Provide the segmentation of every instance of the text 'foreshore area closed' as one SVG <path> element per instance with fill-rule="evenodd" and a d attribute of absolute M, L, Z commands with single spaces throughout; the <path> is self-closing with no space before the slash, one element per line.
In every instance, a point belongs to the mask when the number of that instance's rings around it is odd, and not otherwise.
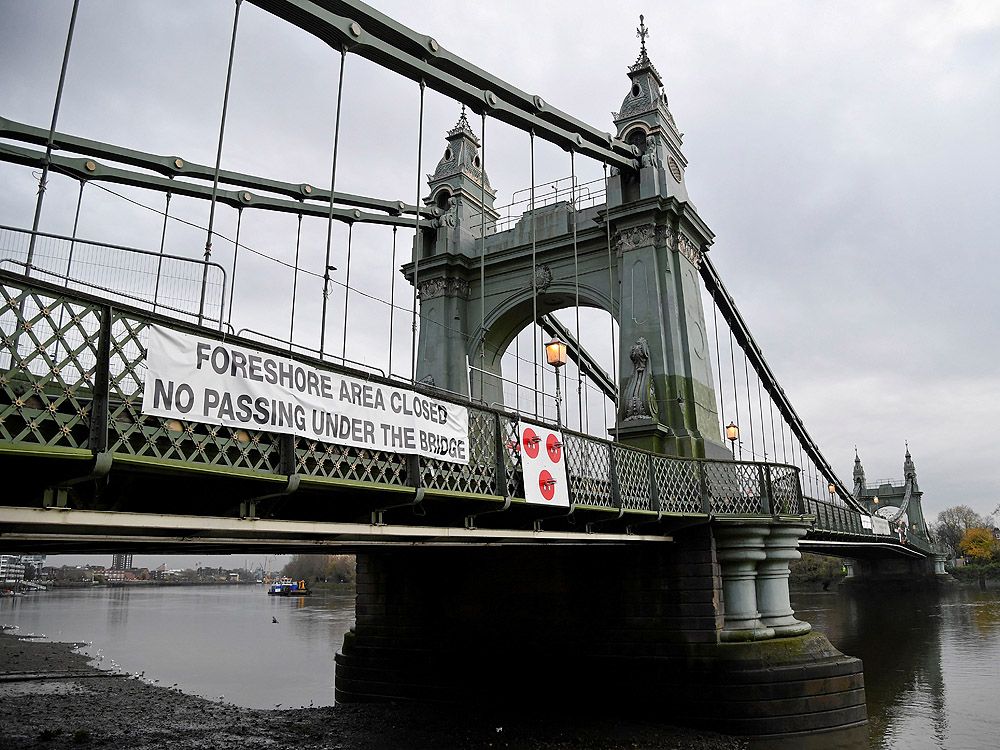
<path fill-rule="evenodd" d="M 465 464 L 469 462 L 468 409 L 407 390 L 324 371 L 295 360 L 151 325 L 146 362 L 147 366 L 142 410 L 145 414 L 211 424 L 297 435 L 326 442 L 397 453 L 414 454 Z"/>

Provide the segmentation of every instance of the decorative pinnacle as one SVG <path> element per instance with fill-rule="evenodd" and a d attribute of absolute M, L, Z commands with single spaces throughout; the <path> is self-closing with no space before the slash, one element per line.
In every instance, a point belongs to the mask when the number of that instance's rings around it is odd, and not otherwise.
<path fill-rule="evenodd" d="M 461 110 L 461 114 L 459 119 L 455 126 L 450 130 L 448 131 L 448 135 L 451 136 L 466 132 L 472 135 L 473 133 L 471 126 L 467 118 L 465 105 L 463 103 Z"/>
<path fill-rule="evenodd" d="M 640 25 L 636 30 L 636 36 L 641 40 L 640 53 L 634 64 L 629 67 L 630 72 L 635 72 L 648 67 L 656 76 L 659 80 L 659 75 L 649 59 L 646 46 L 646 40 L 650 35 L 649 29 L 645 26 L 644 19 L 644 15 L 640 15 Z"/>
<path fill-rule="evenodd" d="M 645 57 L 647 55 L 645 41 L 650 32 L 644 25 L 644 16 L 640 13 L 640 25 L 636 31 L 636 35 L 641 41 L 641 56 Z"/>

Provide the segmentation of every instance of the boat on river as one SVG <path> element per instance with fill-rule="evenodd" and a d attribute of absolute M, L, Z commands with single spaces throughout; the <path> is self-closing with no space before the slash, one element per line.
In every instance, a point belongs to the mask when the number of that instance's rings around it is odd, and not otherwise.
<path fill-rule="evenodd" d="M 269 586 L 267 592 L 269 596 L 304 596 L 312 594 L 308 589 L 304 580 L 295 581 L 289 578 L 284 578 L 273 582 Z"/>

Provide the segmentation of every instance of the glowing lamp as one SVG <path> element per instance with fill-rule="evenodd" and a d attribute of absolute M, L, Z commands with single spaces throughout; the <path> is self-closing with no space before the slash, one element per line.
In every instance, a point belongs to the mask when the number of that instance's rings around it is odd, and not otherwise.
<path fill-rule="evenodd" d="M 544 345 L 547 363 L 553 367 L 558 368 L 566 364 L 567 358 L 567 345 L 555 336 L 552 340 Z"/>

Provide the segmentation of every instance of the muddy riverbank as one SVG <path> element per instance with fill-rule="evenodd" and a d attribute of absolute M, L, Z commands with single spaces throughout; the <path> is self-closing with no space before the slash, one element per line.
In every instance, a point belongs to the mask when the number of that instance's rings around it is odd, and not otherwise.
<path fill-rule="evenodd" d="M 242 708 L 181 693 L 176 688 L 149 683 L 138 678 L 96 670 L 68 644 L 21 639 L 8 632 L 0 634 L 0 749 L 105 747 L 120 750 L 185 750 L 281 748 L 364 750 L 398 750 L 406 748 L 499 748 L 650 749 L 735 750 L 746 747 L 742 740 L 652 724 L 622 723 L 594 717 L 554 720 L 548 718 L 478 713 L 405 705 L 346 705 L 318 708 L 261 710 Z"/>

